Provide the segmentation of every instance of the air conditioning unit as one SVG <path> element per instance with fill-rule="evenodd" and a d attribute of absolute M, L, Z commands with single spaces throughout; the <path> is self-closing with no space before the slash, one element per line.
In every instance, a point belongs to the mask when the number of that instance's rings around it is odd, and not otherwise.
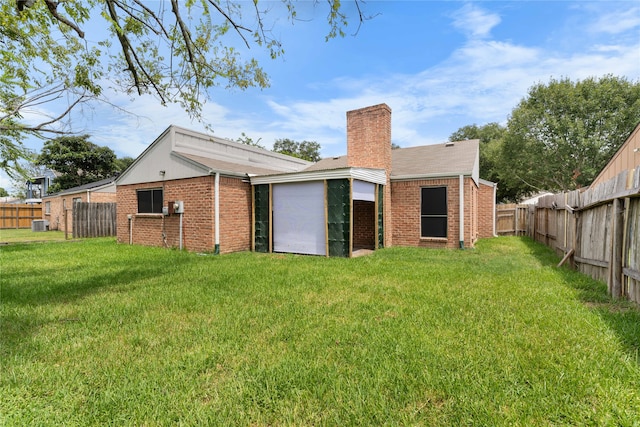
<path fill-rule="evenodd" d="M 49 221 L 47 220 L 33 220 L 31 226 L 32 232 L 41 232 L 48 231 L 49 229 Z"/>

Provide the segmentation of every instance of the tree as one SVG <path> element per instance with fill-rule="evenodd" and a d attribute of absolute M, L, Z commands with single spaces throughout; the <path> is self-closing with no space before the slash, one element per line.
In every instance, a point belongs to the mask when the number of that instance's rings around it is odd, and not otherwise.
<path fill-rule="evenodd" d="M 516 188 L 512 188 L 502 181 L 500 168 L 499 157 L 504 137 L 507 129 L 496 122 L 492 122 L 481 126 L 475 124 L 462 127 L 450 135 L 449 141 L 458 141 L 476 139 L 480 140 L 479 151 L 479 161 L 480 177 L 489 181 L 499 183 L 496 196 L 498 201 L 514 201 L 519 195 L 520 191 Z"/>
<path fill-rule="evenodd" d="M 0 197 L 8 197 L 9 195 L 9 194 L 6 189 L 5 189 L 2 187 L 0 187 Z"/>
<path fill-rule="evenodd" d="M 193 118 L 201 120 L 202 104 L 209 99 L 208 89 L 222 85 L 228 88 L 268 87 L 268 77 L 255 59 L 244 52 L 252 47 L 265 48 L 273 59 L 285 53 L 282 43 L 271 35 L 281 15 L 278 10 L 268 14 L 275 4 L 264 5 L 257 0 L 251 2 L 206 0 L 146 2 L 142 0 L 7 0 L 0 3 L 0 153 L 2 157 L 0 167 L 10 174 L 20 173 L 18 160 L 28 156 L 23 144 L 24 138 L 32 136 L 46 138 L 70 134 L 70 113 L 84 104 L 96 101 L 110 103 L 105 94 L 107 88 L 130 95 L 152 94 L 161 104 L 178 103 Z M 328 0 L 327 7 L 328 39 L 343 35 L 348 24 L 344 4 L 339 0 Z M 293 0 L 283 0 L 284 13 L 292 22 L 297 20 L 296 5 Z M 362 0 L 352 0 L 356 5 L 360 24 L 367 18 L 361 10 Z M 24 119 L 27 111 L 32 120 Z"/>
<path fill-rule="evenodd" d="M 115 154 L 110 148 L 98 146 L 88 141 L 89 135 L 81 136 L 65 136 L 46 141 L 42 151 L 37 159 L 37 164 L 45 166 L 59 173 L 51 187 L 50 192 L 56 192 L 102 179 L 112 176 L 117 167 Z"/>
<path fill-rule="evenodd" d="M 273 151 L 279 153 L 303 159 L 308 161 L 315 162 L 321 160 L 320 153 L 321 145 L 314 141 L 306 141 L 298 142 L 288 139 L 279 139 L 274 142 Z"/>
<path fill-rule="evenodd" d="M 513 111 L 508 121 L 507 130 L 500 152 L 500 180 L 515 188 L 519 188 L 522 193 L 538 191 L 559 191 L 570 190 L 589 185 L 640 121 L 640 83 L 628 81 L 624 78 L 608 75 L 599 79 L 589 78 L 575 83 L 567 79 L 551 79 L 548 84 L 537 84 L 530 88 L 528 94 Z"/>
<path fill-rule="evenodd" d="M 125 171 L 135 160 L 134 158 L 127 156 L 120 158 L 116 158 L 115 163 L 115 168 L 114 172 L 117 173 L 121 173 Z"/>
<path fill-rule="evenodd" d="M 260 144 L 260 142 L 262 138 L 259 138 L 255 141 L 250 137 L 243 132 L 242 131 L 241 137 L 237 138 L 237 140 L 236 141 L 243 144 L 260 148 L 265 149 L 265 147 L 264 146 Z"/>

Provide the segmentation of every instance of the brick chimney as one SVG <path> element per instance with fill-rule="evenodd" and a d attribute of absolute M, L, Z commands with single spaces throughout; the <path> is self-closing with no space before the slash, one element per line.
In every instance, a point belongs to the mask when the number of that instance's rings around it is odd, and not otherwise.
<path fill-rule="evenodd" d="M 384 103 L 347 112 L 347 160 L 348 166 L 353 167 L 385 169 L 389 177 L 391 170 L 391 108 Z"/>
<path fill-rule="evenodd" d="M 391 137 L 391 109 L 385 103 L 347 112 L 347 165 L 350 167 L 384 169 L 386 173 L 386 184 L 383 191 L 384 243 L 385 247 L 392 246 L 391 188 L 390 180 L 392 160 Z"/>

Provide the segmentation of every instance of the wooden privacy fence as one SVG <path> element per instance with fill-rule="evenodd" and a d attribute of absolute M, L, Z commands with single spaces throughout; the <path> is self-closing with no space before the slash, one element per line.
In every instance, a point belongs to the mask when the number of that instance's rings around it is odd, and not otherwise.
<path fill-rule="evenodd" d="M 559 256 L 563 256 L 562 264 L 569 261 L 574 268 L 596 279 L 607 282 L 609 292 L 614 298 L 625 297 L 640 304 L 640 167 L 633 171 L 626 171 L 593 189 L 582 192 L 578 190 L 544 197 L 540 199 L 537 205 L 530 207 L 529 217 L 530 222 L 528 235 L 554 249 Z"/>
<path fill-rule="evenodd" d="M 76 202 L 73 205 L 72 222 L 73 238 L 116 236 L 116 203 L 98 203 Z"/>
<path fill-rule="evenodd" d="M 24 204 L 0 204 L 0 229 L 31 228 L 31 224 L 34 219 L 38 220 L 42 219 L 42 208 L 40 205 Z"/>
<path fill-rule="evenodd" d="M 529 205 L 521 204 L 501 204 L 496 206 L 496 233 L 499 235 L 528 235 L 529 213 Z"/>

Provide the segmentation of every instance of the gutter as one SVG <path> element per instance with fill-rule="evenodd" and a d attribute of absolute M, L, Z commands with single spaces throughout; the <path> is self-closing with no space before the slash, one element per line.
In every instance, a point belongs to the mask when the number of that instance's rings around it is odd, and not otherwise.
<path fill-rule="evenodd" d="M 219 255 L 220 253 L 220 228 L 219 224 L 220 218 L 219 205 L 219 189 L 220 173 L 216 171 L 214 182 L 214 232 L 215 236 L 214 238 L 215 242 L 214 249 L 214 254 Z"/>

